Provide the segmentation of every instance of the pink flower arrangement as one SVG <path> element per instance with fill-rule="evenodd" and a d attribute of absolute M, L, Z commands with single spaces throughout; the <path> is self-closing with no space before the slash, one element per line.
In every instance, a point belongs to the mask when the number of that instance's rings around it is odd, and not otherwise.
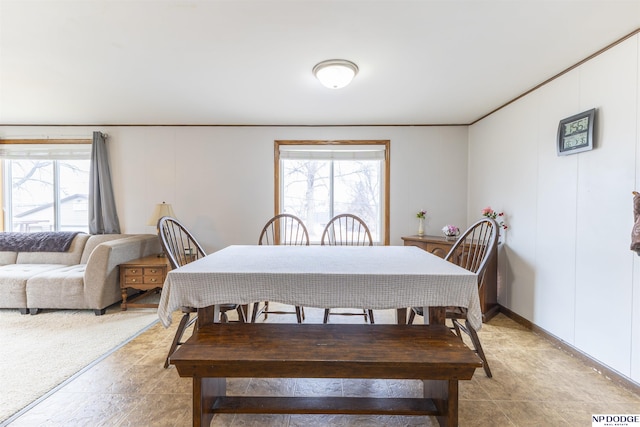
<path fill-rule="evenodd" d="M 421 219 L 425 219 L 427 212 L 426 210 L 420 210 L 416 215 L 417 218 Z"/>
<path fill-rule="evenodd" d="M 457 226 L 453 225 L 447 225 L 443 227 L 442 231 L 445 236 L 454 237 L 452 236 L 457 236 L 460 232 L 459 228 Z"/>
<path fill-rule="evenodd" d="M 499 212 L 499 213 L 495 211 L 489 206 L 484 208 L 481 212 L 483 216 L 496 220 L 498 224 L 498 226 L 506 230 L 508 228 L 503 219 L 501 218 L 505 215 L 504 214 L 503 212 Z"/>

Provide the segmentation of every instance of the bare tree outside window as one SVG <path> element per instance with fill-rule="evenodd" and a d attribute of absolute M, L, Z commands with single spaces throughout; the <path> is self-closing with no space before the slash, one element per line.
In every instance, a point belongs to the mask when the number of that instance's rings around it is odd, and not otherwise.
<path fill-rule="evenodd" d="M 31 232 L 40 231 L 62 231 L 66 230 L 81 231 L 88 231 L 88 204 L 89 174 L 90 160 L 34 160 L 26 159 L 24 160 L 5 160 L 5 166 L 8 176 L 7 182 L 11 184 L 10 188 L 6 189 L 7 195 L 5 210 L 9 213 L 7 220 L 7 229 L 13 231 Z"/>
<path fill-rule="evenodd" d="M 390 141 L 386 140 L 275 140 L 276 213 L 289 213 L 297 216 L 306 224 L 311 243 L 320 243 L 323 231 L 330 219 L 337 215 L 347 213 L 356 215 L 366 222 L 376 244 L 389 244 L 389 190 L 390 168 L 389 161 Z"/>
<path fill-rule="evenodd" d="M 282 163 L 283 191 L 282 212 L 296 215 L 304 222 L 310 235 L 310 241 L 319 241 L 324 226 L 330 218 L 331 212 L 329 201 L 330 179 L 330 164 L 325 161 L 309 161 L 287 160 Z"/>
<path fill-rule="evenodd" d="M 375 240 L 379 240 L 381 215 L 380 198 L 380 181 L 381 170 L 380 161 L 314 160 L 282 160 L 283 212 L 291 213 L 299 217 L 305 222 L 312 241 L 319 241 L 323 230 L 327 223 L 333 216 L 343 213 L 352 213 L 360 217 L 367 223 Z"/>
<path fill-rule="evenodd" d="M 345 213 L 351 213 L 360 217 L 368 226 L 374 240 L 379 241 L 379 236 L 381 216 L 380 204 L 381 194 L 380 189 L 381 161 L 334 161 L 334 177 L 335 181 L 334 188 L 334 215 Z"/>

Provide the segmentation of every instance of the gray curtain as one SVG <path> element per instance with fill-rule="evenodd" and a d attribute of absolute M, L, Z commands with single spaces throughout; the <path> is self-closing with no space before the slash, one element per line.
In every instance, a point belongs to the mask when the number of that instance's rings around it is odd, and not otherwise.
<path fill-rule="evenodd" d="M 90 234 L 120 234 L 120 229 L 119 220 L 117 215 L 106 146 L 105 137 L 101 132 L 93 132 L 93 140 L 91 154 L 90 181 L 89 196 L 89 230 Z"/>

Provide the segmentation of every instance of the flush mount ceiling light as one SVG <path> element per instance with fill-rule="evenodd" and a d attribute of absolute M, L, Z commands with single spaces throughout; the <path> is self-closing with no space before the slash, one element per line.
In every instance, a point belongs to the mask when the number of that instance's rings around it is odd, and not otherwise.
<path fill-rule="evenodd" d="M 320 82 L 326 87 L 332 89 L 338 89 L 347 86 L 352 80 L 358 72 L 358 68 L 356 64 L 350 61 L 338 59 L 329 60 L 323 61 L 314 66 L 313 73 Z"/>

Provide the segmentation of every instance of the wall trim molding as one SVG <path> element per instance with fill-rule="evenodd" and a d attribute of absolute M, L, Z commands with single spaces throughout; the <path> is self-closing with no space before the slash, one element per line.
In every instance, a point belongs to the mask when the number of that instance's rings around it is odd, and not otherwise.
<path fill-rule="evenodd" d="M 535 91 L 555 80 L 567 73 L 591 60 L 637 34 L 640 34 L 640 28 L 639 28 L 624 36 L 587 57 L 575 64 L 569 67 L 532 88 L 502 105 L 496 108 L 488 113 L 469 123 L 470 126 L 478 122 L 500 110 Z"/>
<path fill-rule="evenodd" d="M 598 361 L 570 344 L 524 318 L 499 304 L 499 311 L 512 320 L 530 330 L 534 333 L 546 339 L 563 351 L 585 363 L 586 365 L 615 383 L 615 384 L 623 387 L 634 393 L 640 393 L 640 384 L 614 370 Z"/>
<path fill-rule="evenodd" d="M 366 127 L 465 127 L 470 125 L 466 123 L 438 124 L 341 124 L 337 125 L 323 124 L 143 124 L 49 124 L 4 124 L 0 123 L 0 127 L 96 127 L 100 128 L 109 127 L 182 127 L 241 128 L 245 127 L 250 128 L 341 128 Z"/>

